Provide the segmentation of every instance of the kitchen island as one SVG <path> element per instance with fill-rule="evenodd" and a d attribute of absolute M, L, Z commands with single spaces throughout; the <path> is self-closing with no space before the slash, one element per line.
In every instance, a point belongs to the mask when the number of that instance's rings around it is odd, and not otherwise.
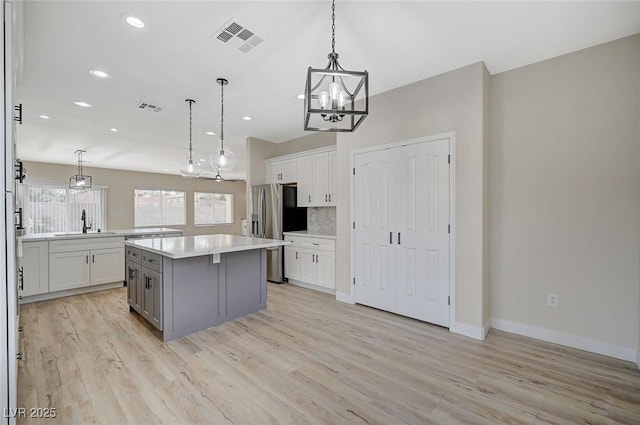
<path fill-rule="evenodd" d="M 125 271 L 128 285 L 128 301 L 131 312 L 136 311 L 162 332 L 165 342 L 264 309 L 266 305 L 266 249 L 288 245 L 287 241 L 221 234 L 132 240 L 125 241 L 126 255 Z"/>

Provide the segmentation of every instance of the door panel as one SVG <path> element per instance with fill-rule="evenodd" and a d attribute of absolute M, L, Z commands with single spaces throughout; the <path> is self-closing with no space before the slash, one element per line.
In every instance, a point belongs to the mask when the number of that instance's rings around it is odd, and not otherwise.
<path fill-rule="evenodd" d="M 449 207 L 449 170 L 448 163 L 449 145 L 448 140 L 443 140 L 406 146 L 399 149 L 400 165 L 398 172 L 402 201 L 398 203 L 403 212 L 398 216 L 398 231 L 401 236 L 401 242 L 398 246 L 398 280 L 401 290 L 397 291 L 397 313 L 444 326 L 449 326 L 449 307 L 448 303 L 449 287 L 449 235 L 448 231 Z"/>
<path fill-rule="evenodd" d="M 320 286 L 335 290 L 335 253 L 326 251 L 316 251 L 316 260 L 317 278 L 315 283 Z"/>
<path fill-rule="evenodd" d="M 312 205 L 313 185 L 313 159 L 311 155 L 297 159 L 297 185 L 298 195 L 297 197 L 298 207 L 304 207 Z"/>
<path fill-rule="evenodd" d="M 394 312 L 444 326 L 449 326 L 449 232 L 449 168 L 448 164 L 449 146 L 448 138 L 443 140 L 413 144 L 356 155 L 354 159 L 356 170 L 354 181 L 355 221 L 354 246 L 354 275 L 356 279 L 354 291 L 355 302 Z"/>
<path fill-rule="evenodd" d="M 310 283 L 314 283 L 316 278 L 315 267 L 315 251 L 310 249 L 300 249 L 299 252 L 300 275 L 299 280 Z"/>
<path fill-rule="evenodd" d="M 89 286 L 90 282 L 90 268 L 89 259 L 90 251 L 77 251 L 73 252 L 53 253 L 49 257 L 49 264 L 50 270 L 49 274 L 50 284 L 50 292 L 75 288 Z"/>
<path fill-rule="evenodd" d="M 328 174 L 329 166 L 329 157 L 328 153 L 313 154 L 313 175 L 312 204 L 316 206 L 322 206 L 328 204 L 329 184 L 329 178 Z"/>
<path fill-rule="evenodd" d="M 124 248 L 110 248 L 106 249 L 91 250 L 91 285 L 95 285 L 114 282 L 123 281 L 125 277 L 123 276 L 124 264 Z"/>
<path fill-rule="evenodd" d="M 394 196 L 393 151 L 385 150 L 364 154 L 356 155 L 355 162 L 356 173 L 355 178 L 355 238 L 354 257 L 356 282 L 354 292 L 356 302 L 388 310 L 395 308 L 395 274 L 394 255 L 390 250 L 392 243 L 392 228 Z"/>

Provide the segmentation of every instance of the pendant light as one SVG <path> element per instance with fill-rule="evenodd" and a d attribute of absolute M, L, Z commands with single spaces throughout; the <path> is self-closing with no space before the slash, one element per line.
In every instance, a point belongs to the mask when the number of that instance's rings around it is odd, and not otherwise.
<path fill-rule="evenodd" d="M 192 106 L 195 101 L 191 99 L 184 99 L 189 105 L 189 144 L 188 155 L 186 159 L 181 163 L 180 170 L 181 175 L 186 178 L 196 178 L 201 176 L 202 172 L 202 168 L 199 162 L 193 159 L 192 138 Z"/>
<path fill-rule="evenodd" d="M 228 84 L 228 80 L 219 77 L 216 81 L 221 87 L 221 116 L 220 137 L 216 151 L 210 155 L 210 164 L 214 171 L 220 172 L 221 171 L 232 171 L 236 164 L 236 155 L 229 148 L 224 146 L 224 86 Z"/>
<path fill-rule="evenodd" d="M 85 150 L 76 150 L 75 152 L 78 157 L 78 173 L 70 177 L 69 182 L 69 188 L 78 189 L 84 189 L 92 187 L 92 176 L 84 175 L 83 171 L 82 158 L 82 154 L 86 152 Z"/>
<path fill-rule="evenodd" d="M 346 132 L 354 132 L 368 114 L 368 71 L 348 71 L 341 67 L 337 60 L 339 56 L 335 51 L 335 0 L 332 1 L 332 51 L 328 55 L 329 61 L 325 69 L 308 68 L 305 90 L 304 109 L 304 130 L 311 131 Z"/>

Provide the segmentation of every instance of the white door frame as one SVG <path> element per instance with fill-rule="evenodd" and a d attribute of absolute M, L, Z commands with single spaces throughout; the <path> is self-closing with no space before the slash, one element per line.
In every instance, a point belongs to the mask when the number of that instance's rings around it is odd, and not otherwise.
<path fill-rule="evenodd" d="M 449 222 L 451 226 L 450 233 L 449 258 L 449 294 L 450 298 L 449 315 L 449 330 L 456 333 L 456 329 L 455 264 L 455 242 L 456 238 L 455 213 L 455 199 L 456 135 L 455 131 L 449 132 L 407 140 L 378 145 L 350 151 L 350 169 L 353 170 L 355 165 L 355 155 L 370 152 L 403 146 L 406 145 L 437 141 L 445 139 L 449 139 L 449 154 L 451 158 L 449 172 Z M 354 285 L 355 261 L 354 257 L 355 249 L 355 229 L 350 224 L 350 274 L 351 280 L 349 294 L 351 302 L 355 302 Z M 353 171 L 350 174 L 350 221 L 352 224 L 355 220 L 355 177 Z"/>

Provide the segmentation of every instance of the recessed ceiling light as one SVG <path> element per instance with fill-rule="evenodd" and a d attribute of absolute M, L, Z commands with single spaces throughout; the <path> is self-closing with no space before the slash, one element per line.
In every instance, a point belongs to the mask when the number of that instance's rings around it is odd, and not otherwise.
<path fill-rule="evenodd" d="M 300 100 L 304 100 L 305 96 L 304 94 L 299 94 L 295 97 Z"/>
<path fill-rule="evenodd" d="M 102 79 L 108 79 L 112 77 L 106 72 L 102 70 L 96 69 L 90 69 L 89 72 L 92 76 Z"/>
<path fill-rule="evenodd" d="M 116 128 L 111 128 L 110 131 L 112 132 L 116 132 L 119 130 Z"/>
<path fill-rule="evenodd" d="M 249 116 L 244 116 L 243 119 L 244 120 L 248 121 L 253 119 Z"/>
<path fill-rule="evenodd" d="M 169 169 L 165 169 L 162 171 L 167 172 L 169 171 Z"/>
<path fill-rule="evenodd" d="M 81 101 L 76 101 L 73 103 L 77 106 L 85 108 L 91 108 L 92 106 L 91 104 Z"/>
<path fill-rule="evenodd" d="M 134 16 L 126 16 L 124 19 L 126 23 L 133 27 L 137 29 L 141 29 L 145 27 L 145 23 L 139 18 Z"/>
<path fill-rule="evenodd" d="M 215 135 L 216 134 L 212 131 L 208 131 L 206 132 L 205 133 L 205 134 L 211 136 Z"/>
<path fill-rule="evenodd" d="M 40 115 L 39 117 L 43 119 L 47 119 L 46 120 L 50 119 L 50 117 L 46 115 Z"/>
<path fill-rule="evenodd" d="M 200 158 L 200 161 L 204 162 L 205 160 L 205 158 Z"/>

